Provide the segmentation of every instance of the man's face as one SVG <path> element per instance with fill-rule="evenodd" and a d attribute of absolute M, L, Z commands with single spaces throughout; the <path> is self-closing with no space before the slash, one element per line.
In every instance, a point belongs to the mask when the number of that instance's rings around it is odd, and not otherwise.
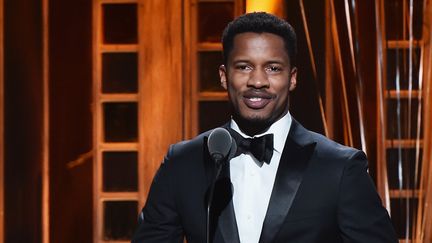
<path fill-rule="evenodd" d="M 234 110 L 234 119 L 239 122 L 245 125 L 249 125 L 265 129 L 288 112 L 289 100 L 289 92 L 295 88 L 296 84 L 296 68 L 291 69 L 289 57 L 282 38 L 274 34 L 268 33 L 258 33 L 246 32 L 235 36 L 232 50 L 229 54 L 226 66 L 222 65 L 219 70 L 221 84 L 228 92 L 229 98 Z"/>

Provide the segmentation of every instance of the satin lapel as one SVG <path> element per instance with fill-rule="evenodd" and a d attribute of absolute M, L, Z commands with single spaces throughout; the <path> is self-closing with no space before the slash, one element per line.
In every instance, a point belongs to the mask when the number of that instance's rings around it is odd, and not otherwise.
<path fill-rule="evenodd" d="M 304 139 L 306 130 L 293 119 L 290 132 L 287 139 L 281 158 L 270 200 L 263 226 L 259 243 L 268 243 L 273 241 L 284 221 L 290 209 L 295 196 L 302 181 L 304 171 L 306 170 L 311 153 L 312 154 L 315 143 Z"/>
<path fill-rule="evenodd" d="M 226 163 L 222 169 L 220 177 L 216 183 L 212 205 L 211 212 L 211 227 L 213 238 L 219 243 L 218 239 L 223 238 L 223 241 L 227 243 L 240 243 L 233 205 L 232 199 L 233 193 L 232 185 L 230 180 L 229 163 Z M 207 137 L 204 137 L 203 151 L 205 172 L 207 179 L 207 188 L 209 188 L 215 169 L 214 163 L 210 158 L 207 146 Z M 204 202 L 207 206 L 207 195 Z M 224 128 L 228 128 L 225 124 Z"/>
<path fill-rule="evenodd" d="M 219 215 L 218 220 L 218 227 L 223 238 L 225 243 L 240 243 L 235 215 L 232 198 L 233 196 L 233 187 L 230 180 L 229 163 L 227 163 L 224 167 L 219 180 L 217 181 L 215 191 L 215 204 L 216 206 L 214 211 L 215 215 Z"/>

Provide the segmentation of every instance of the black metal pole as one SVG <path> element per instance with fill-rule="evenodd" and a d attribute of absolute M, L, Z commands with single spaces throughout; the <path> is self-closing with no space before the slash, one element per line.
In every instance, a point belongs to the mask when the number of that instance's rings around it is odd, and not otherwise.
<path fill-rule="evenodd" d="M 213 198 L 215 186 L 217 180 L 220 174 L 222 167 L 222 161 L 218 160 L 219 161 L 215 161 L 215 165 L 216 169 L 214 176 L 212 179 L 212 184 L 211 182 L 210 187 L 209 194 L 207 204 L 207 210 L 206 229 L 206 243 L 211 243 L 210 234 L 210 212 Z"/>

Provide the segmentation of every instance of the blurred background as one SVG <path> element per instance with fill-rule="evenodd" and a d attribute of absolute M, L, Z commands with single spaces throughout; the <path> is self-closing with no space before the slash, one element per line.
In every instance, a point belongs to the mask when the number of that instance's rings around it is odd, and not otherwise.
<path fill-rule="evenodd" d="M 0 241 L 9 243 L 128 242 L 135 230 L 138 212 L 144 204 L 151 181 L 169 145 L 180 140 L 191 138 L 203 131 L 225 123 L 229 117 L 226 94 L 219 85 L 218 67 L 222 62 L 220 38 L 222 30 L 229 21 L 246 12 L 267 11 L 286 19 L 295 27 L 298 37 L 298 85 L 291 98 L 291 114 L 308 129 L 321 133 L 341 143 L 364 150 L 369 157 L 369 170 L 402 242 L 432 242 L 432 140 L 432 48 L 432 11 L 431 0 L 118 0 L 0 0 L 0 151 Z"/>

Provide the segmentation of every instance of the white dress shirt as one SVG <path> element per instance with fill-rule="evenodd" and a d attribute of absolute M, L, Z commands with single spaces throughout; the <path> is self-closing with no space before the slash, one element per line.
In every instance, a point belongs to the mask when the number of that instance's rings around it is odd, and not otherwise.
<path fill-rule="evenodd" d="M 264 133 L 254 136 L 259 137 L 268 134 L 274 134 L 274 148 L 273 155 L 269 164 L 265 163 L 260 167 L 258 162 L 254 156 L 250 153 L 242 154 L 230 160 L 230 177 L 234 188 L 233 199 L 234 210 L 239 234 L 240 242 L 245 243 L 258 243 L 274 183 L 281 156 L 290 127 L 292 120 L 291 116 L 288 111 L 286 115 L 277 121 Z M 235 121 L 231 120 L 230 127 L 244 137 L 251 137 L 242 133 Z"/>

